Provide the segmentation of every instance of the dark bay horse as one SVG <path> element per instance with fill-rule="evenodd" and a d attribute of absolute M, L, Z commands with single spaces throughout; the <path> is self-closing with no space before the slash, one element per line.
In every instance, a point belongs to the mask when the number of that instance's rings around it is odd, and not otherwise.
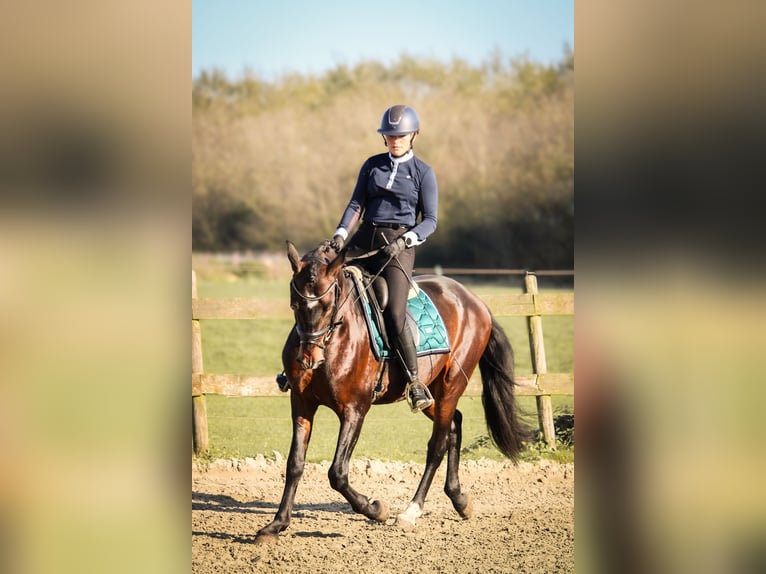
<path fill-rule="evenodd" d="M 349 483 L 349 463 L 366 415 L 373 403 L 384 404 L 403 399 L 407 379 L 396 361 L 392 361 L 384 376 L 382 392 L 374 393 L 380 366 L 372 353 L 365 320 L 355 296 L 352 280 L 344 274 L 345 250 L 336 255 L 326 243 L 302 257 L 288 240 L 288 258 L 292 267 L 291 304 L 296 322 L 285 343 L 282 360 L 291 391 L 293 434 L 287 465 L 285 487 L 279 508 L 273 521 L 257 532 L 256 542 L 272 541 L 289 525 L 297 486 L 302 476 L 315 413 L 320 405 L 328 406 L 339 417 L 340 427 L 336 450 L 328 475 L 331 486 L 346 498 L 354 510 L 375 521 L 385 522 L 390 512 L 384 501 L 371 499 L 355 490 Z M 429 387 L 436 402 L 423 412 L 433 423 L 424 473 L 408 508 L 397 517 L 397 524 L 407 529 L 413 528 L 422 511 L 428 490 L 446 452 L 448 459 L 444 490 L 461 517 L 469 518 L 473 512 L 470 497 L 461 490 L 458 473 L 461 444 L 461 413 L 456 407 L 476 366 L 480 369 L 483 387 L 482 401 L 490 437 L 502 453 L 515 461 L 528 434 L 518 418 L 513 391 L 513 353 L 508 339 L 483 302 L 459 283 L 443 276 L 419 276 L 416 284 L 428 294 L 439 310 L 448 332 L 452 352 L 419 357 L 420 377 Z"/>

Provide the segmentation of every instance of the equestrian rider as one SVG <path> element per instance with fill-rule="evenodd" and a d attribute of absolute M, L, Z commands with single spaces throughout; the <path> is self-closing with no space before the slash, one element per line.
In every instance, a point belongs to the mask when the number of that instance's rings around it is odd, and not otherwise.
<path fill-rule="evenodd" d="M 419 119 L 414 109 L 404 105 L 394 105 L 384 112 L 379 129 L 388 152 L 370 157 L 362 165 L 352 196 L 341 218 L 331 244 L 339 252 L 351 231 L 362 218 L 362 224 L 348 242 L 348 248 L 353 253 L 380 250 L 376 255 L 358 262 L 374 275 L 379 273 L 386 280 L 389 294 L 384 320 L 391 347 L 397 354 L 408 378 L 407 397 L 412 412 L 418 412 L 432 405 L 434 401 L 426 386 L 419 380 L 416 349 L 411 331 L 405 324 L 410 278 L 414 267 L 415 247 L 423 243 L 437 227 L 438 189 L 435 175 L 431 167 L 414 154 L 413 144 L 419 133 Z"/>

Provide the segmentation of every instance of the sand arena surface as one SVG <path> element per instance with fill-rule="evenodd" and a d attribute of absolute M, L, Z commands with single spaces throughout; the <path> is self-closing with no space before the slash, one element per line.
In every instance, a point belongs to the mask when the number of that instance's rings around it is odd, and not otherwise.
<path fill-rule="evenodd" d="M 353 487 L 367 496 L 387 502 L 392 516 L 382 525 L 353 512 L 344 498 L 330 487 L 327 477 L 328 463 L 308 464 L 297 492 L 291 525 L 274 544 L 254 545 L 254 533 L 272 520 L 282 495 L 285 462 L 259 459 L 225 460 L 194 466 L 192 474 L 192 572 L 200 574 L 262 572 L 297 573 L 332 572 L 376 573 L 437 572 L 453 573 L 464 572 L 574 572 L 574 463 L 560 464 L 547 461 L 514 464 L 484 460 L 461 462 L 460 477 L 462 489 L 473 497 L 474 515 L 470 520 L 461 519 L 444 493 L 445 462 L 438 471 L 415 530 L 407 532 L 394 525 L 395 516 L 406 508 L 420 479 L 424 464 L 352 460 L 350 480 Z"/>

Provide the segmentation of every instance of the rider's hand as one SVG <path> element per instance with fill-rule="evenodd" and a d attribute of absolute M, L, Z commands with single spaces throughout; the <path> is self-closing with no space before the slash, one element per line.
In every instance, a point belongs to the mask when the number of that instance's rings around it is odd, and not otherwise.
<path fill-rule="evenodd" d="M 330 247 L 334 249 L 336 252 L 340 252 L 345 242 L 344 238 L 340 234 L 336 234 L 330 242 Z"/>
<path fill-rule="evenodd" d="M 402 237 L 398 237 L 396 240 L 389 244 L 385 245 L 382 249 L 383 253 L 387 255 L 392 258 L 398 256 L 401 252 L 405 250 L 406 246 L 406 242 Z"/>

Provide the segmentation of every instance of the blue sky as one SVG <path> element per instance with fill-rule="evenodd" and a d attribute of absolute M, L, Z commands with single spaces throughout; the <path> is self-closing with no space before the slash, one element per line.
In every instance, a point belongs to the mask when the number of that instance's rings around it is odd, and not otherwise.
<path fill-rule="evenodd" d="M 543 64 L 558 61 L 564 53 L 564 43 L 574 48 L 574 0 L 415 0 L 385 3 L 366 0 L 192 0 L 192 78 L 202 69 L 220 68 L 231 78 L 238 78 L 248 69 L 264 79 L 271 80 L 286 72 L 319 74 L 340 64 L 352 66 L 362 60 L 371 59 L 387 65 L 405 53 L 417 57 L 434 58 L 446 62 L 457 56 L 473 64 L 481 63 L 497 48 L 506 57 L 526 56 Z"/>

